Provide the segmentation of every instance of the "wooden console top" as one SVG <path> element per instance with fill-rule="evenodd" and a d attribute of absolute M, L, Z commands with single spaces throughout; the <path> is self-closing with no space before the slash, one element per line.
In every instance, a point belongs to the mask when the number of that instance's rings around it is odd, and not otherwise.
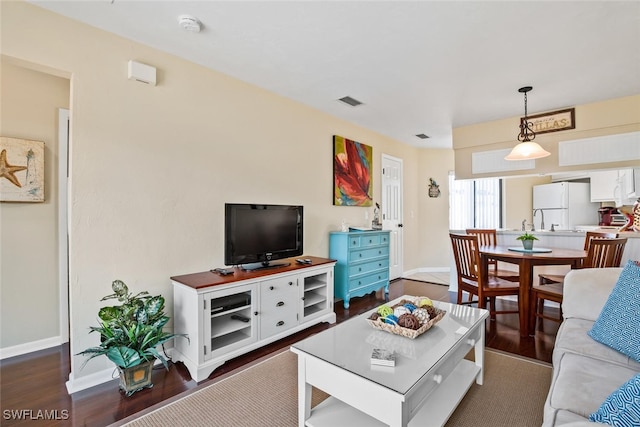
<path fill-rule="evenodd" d="M 245 271 L 237 267 L 234 268 L 234 274 L 224 276 L 211 271 L 202 272 L 183 275 L 170 277 L 170 279 L 177 282 L 195 289 L 199 289 L 214 286 L 223 285 L 239 281 L 248 280 L 270 275 L 288 272 L 325 264 L 335 263 L 335 260 L 311 256 L 302 256 L 299 257 L 277 260 L 273 263 L 290 263 L 290 265 L 282 267 L 268 268 L 255 271 Z M 311 260 L 311 264 L 300 264 L 294 260 L 299 258 L 307 258 Z"/>

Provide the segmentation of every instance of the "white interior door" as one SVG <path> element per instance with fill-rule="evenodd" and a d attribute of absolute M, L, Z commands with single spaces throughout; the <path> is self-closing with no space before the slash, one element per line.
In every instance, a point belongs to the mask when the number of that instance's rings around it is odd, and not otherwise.
<path fill-rule="evenodd" d="M 402 200 L 403 188 L 403 166 L 402 159 L 382 154 L 382 202 L 381 206 L 382 220 L 382 225 L 384 230 L 390 230 L 390 280 L 401 277 L 403 270 L 403 228 L 402 219 L 403 205 Z"/>

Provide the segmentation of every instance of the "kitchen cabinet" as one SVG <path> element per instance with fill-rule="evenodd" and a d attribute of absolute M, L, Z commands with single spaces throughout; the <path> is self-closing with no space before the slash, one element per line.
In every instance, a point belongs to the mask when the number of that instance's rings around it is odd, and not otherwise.
<path fill-rule="evenodd" d="M 634 170 L 630 168 L 626 169 L 597 171 L 590 172 L 591 194 L 591 202 L 615 202 L 617 205 L 628 204 L 628 199 L 635 194 L 634 175 Z"/>

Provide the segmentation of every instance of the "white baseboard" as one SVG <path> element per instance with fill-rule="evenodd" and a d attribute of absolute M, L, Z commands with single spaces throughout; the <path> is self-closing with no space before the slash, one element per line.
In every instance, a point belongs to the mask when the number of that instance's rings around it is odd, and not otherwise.
<path fill-rule="evenodd" d="M 57 346 L 63 344 L 64 342 L 60 336 L 48 338 L 40 340 L 0 349 L 0 360 L 33 352 Z"/>
<path fill-rule="evenodd" d="M 423 268 L 419 268 L 410 270 L 403 272 L 402 278 L 403 277 L 407 277 L 407 276 L 419 273 L 449 273 L 451 268 L 447 267 L 421 267 Z"/>
<path fill-rule="evenodd" d="M 79 391 L 99 385 L 106 382 L 111 381 L 118 377 L 115 365 L 111 368 L 107 369 L 75 379 L 73 372 L 69 374 L 69 379 L 65 384 L 69 395 Z"/>

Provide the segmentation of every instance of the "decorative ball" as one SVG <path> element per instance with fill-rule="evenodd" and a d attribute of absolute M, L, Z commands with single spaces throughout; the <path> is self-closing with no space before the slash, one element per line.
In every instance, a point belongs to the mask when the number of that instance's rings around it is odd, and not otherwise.
<path fill-rule="evenodd" d="M 417 308 L 415 304 L 411 303 L 405 303 L 404 305 L 411 313 Z"/>
<path fill-rule="evenodd" d="M 412 314 L 403 314 L 398 320 L 398 325 L 402 327 L 414 330 L 419 329 L 421 325 L 420 321 Z"/>
<path fill-rule="evenodd" d="M 436 308 L 432 306 L 425 306 L 424 308 L 426 309 L 431 319 L 437 316 L 438 312 Z"/>
<path fill-rule="evenodd" d="M 419 307 L 432 306 L 433 306 L 433 303 L 431 299 L 425 297 L 425 298 L 420 299 L 419 303 L 417 304 Z"/>
<path fill-rule="evenodd" d="M 393 314 L 393 309 L 390 307 L 386 305 L 381 305 L 377 310 L 377 312 L 380 316 L 385 317 L 390 315 Z"/>
<path fill-rule="evenodd" d="M 423 324 L 429 321 L 430 317 L 428 311 L 424 308 L 417 308 L 417 309 L 413 311 L 412 315 L 418 319 L 421 324 Z"/>
<path fill-rule="evenodd" d="M 377 319 L 381 316 L 376 312 L 374 313 L 372 313 L 370 317 L 369 318 L 369 319 L 374 321 L 379 320 Z"/>
<path fill-rule="evenodd" d="M 396 317 L 400 318 L 402 315 L 406 314 L 410 314 L 410 310 L 404 306 L 400 306 L 395 308 L 393 313 Z"/>
<path fill-rule="evenodd" d="M 389 315 L 385 317 L 384 318 L 384 322 L 388 324 L 395 325 L 399 324 L 398 323 L 398 317 L 392 314 Z"/>

